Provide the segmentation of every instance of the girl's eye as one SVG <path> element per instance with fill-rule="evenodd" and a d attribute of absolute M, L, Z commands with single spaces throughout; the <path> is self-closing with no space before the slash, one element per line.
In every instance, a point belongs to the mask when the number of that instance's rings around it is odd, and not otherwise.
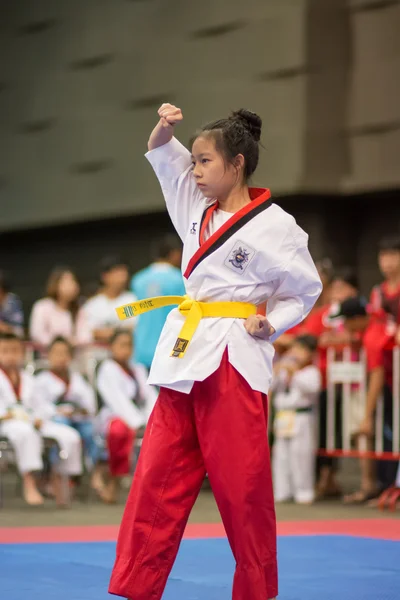
<path fill-rule="evenodd" d="M 203 158 L 202 160 L 202 164 L 206 164 L 205 163 L 209 162 L 209 159 Z"/>

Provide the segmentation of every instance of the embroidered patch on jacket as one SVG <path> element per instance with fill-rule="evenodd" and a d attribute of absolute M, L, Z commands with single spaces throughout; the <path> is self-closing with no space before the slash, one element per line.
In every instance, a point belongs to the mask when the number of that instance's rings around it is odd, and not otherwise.
<path fill-rule="evenodd" d="M 227 267 L 236 272 L 240 273 L 244 273 L 247 267 L 251 261 L 255 254 L 255 250 L 248 245 L 241 241 L 237 241 L 233 247 L 230 253 L 226 259 L 224 263 Z"/>

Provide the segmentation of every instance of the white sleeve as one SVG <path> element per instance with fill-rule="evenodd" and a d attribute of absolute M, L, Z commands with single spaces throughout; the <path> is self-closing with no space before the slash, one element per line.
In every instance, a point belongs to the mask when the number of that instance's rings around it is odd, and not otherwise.
<path fill-rule="evenodd" d="M 48 327 L 48 304 L 42 300 L 38 300 L 33 306 L 30 318 L 29 333 L 33 342 L 46 346 L 51 342 L 51 333 Z"/>
<path fill-rule="evenodd" d="M 281 410 L 285 409 L 289 410 L 311 405 L 317 402 L 321 383 L 320 376 L 317 367 L 307 367 L 294 374 L 290 383 L 289 384 L 289 390 L 278 395 L 276 399 L 276 407 Z"/>
<path fill-rule="evenodd" d="M 139 388 L 140 394 L 145 402 L 145 406 L 144 410 L 146 417 L 146 422 L 147 422 L 154 407 L 158 398 L 158 394 L 155 388 L 147 383 L 147 374 L 146 370 L 143 366 L 139 364 L 135 364 L 134 367 L 135 374 Z"/>
<path fill-rule="evenodd" d="M 316 395 L 321 389 L 321 376 L 319 370 L 314 366 L 309 366 L 311 367 L 306 367 L 295 373 L 292 379 L 291 386 L 291 390 L 298 390 L 300 393 L 305 394 Z"/>
<path fill-rule="evenodd" d="M 53 400 L 50 388 L 46 383 L 47 378 L 44 372 L 43 377 L 39 375 L 35 377 L 32 393 L 29 402 L 30 406 L 29 407 L 32 411 L 34 417 L 44 421 L 52 419 L 57 413 L 56 407 Z"/>
<path fill-rule="evenodd" d="M 3 389 L 3 382 L 1 377 L 0 384 L 0 419 L 4 418 L 7 415 L 9 407 L 9 402 L 7 401 L 7 397 L 6 393 Z"/>
<path fill-rule="evenodd" d="M 287 372 L 282 370 L 281 369 L 278 373 L 274 373 L 272 379 L 271 385 L 270 387 L 271 391 L 275 392 L 280 390 L 284 388 L 286 386 L 287 382 Z"/>
<path fill-rule="evenodd" d="M 111 411 L 128 425 L 131 429 L 137 429 L 146 424 L 145 416 L 123 392 L 118 385 L 118 377 L 111 363 L 106 361 L 100 366 L 97 378 L 97 388 L 100 395 L 105 404 Z"/>
<path fill-rule="evenodd" d="M 308 249 L 307 244 L 308 237 L 296 224 L 297 238 L 293 238 L 294 251 L 285 265 L 277 274 L 278 281 L 276 291 L 267 303 L 267 318 L 276 331 L 269 341 L 273 342 L 286 331 L 304 320 L 311 310 L 321 293 L 322 289 L 322 284 L 316 268 Z"/>
<path fill-rule="evenodd" d="M 97 298 L 96 296 L 86 301 L 81 308 L 79 318 L 84 320 L 88 333 L 88 335 L 92 337 L 92 333 L 95 329 L 99 328 L 99 321 L 101 322 L 101 316 L 99 320 L 99 315 L 102 312 L 97 310 Z"/>
<path fill-rule="evenodd" d="M 180 237 L 184 240 L 191 222 L 192 211 L 201 204 L 206 205 L 206 200 L 198 188 L 192 173 L 192 162 L 190 153 L 176 138 L 172 138 L 170 142 L 150 151 L 145 155 L 152 166 L 157 176 L 165 199 L 168 212 L 175 228 Z"/>

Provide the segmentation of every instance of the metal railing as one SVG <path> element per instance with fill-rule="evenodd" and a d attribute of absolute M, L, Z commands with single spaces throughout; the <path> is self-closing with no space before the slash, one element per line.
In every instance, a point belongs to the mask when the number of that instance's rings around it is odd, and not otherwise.
<path fill-rule="evenodd" d="M 373 441 L 369 446 L 367 436 L 360 434 L 355 436 L 351 429 L 352 413 L 357 402 L 359 414 L 364 416 L 366 412 L 367 392 L 367 381 L 368 377 L 365 354 L 363 350 L 356 352 L 350 347 L 339 349 L 332 347 L 327 350 L 327 431 L 325 448 L 319 450 L 318 455 L 337 457 L 361 457 L 385 460 L 400 460 L 400 348 L 396 346 L 393 350 L 392 392 L 391 423 L 385 423 L 385 407 L 383 394 L 378 400 L 375 413 L 375 428 Z M 336 427 L 338 398 L 341 403 L 342 411 L 341 434 L 342 442 L 339 447 Z M 385 430 L 389 427 L 391 434 L 391 449 L 385 441 Z"/>

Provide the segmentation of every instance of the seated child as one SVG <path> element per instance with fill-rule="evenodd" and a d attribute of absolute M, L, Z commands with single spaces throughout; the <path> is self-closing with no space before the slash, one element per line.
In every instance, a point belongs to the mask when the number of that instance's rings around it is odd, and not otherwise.
<path fill-rule="evenodd" d="M 71 365 L 73 358 L 73 351 L 69 342 L 64 338 L 60 336 L 54 339 L 50 345 L 48 353 L 49 368 L 40 372 L 36 376 L 37 387 L 43 399 L 47 403 L 49 414 L 53 422 L 66 424 L 74 428 L 79 434 L 82 439 L 88 467 L 93 472 L 92 485 L 96 488 L 102 483 L 98 472 L 95 468 L 97 464 L 99 450 L 95 441 L 93 420 L 96 412 L 96 400 L 94 390 L 80 373 L 71 369 Z"/>
<path fill-rule="evenodd" d="M 26 502 L 31 505 L 43 504 L 43 498 L 38 490 L 33 472 L 43 470 L 42 451 L 42 437 L 48 437 L 56 440 L 66 457 L 64 461 L 57 463 L 54 467 L 53 478 L 57 503 L 62 504 L 64 500 L 62 493 L 60 474 L 60 469 L 64 468 L 69 475 L 79 475 L 81 471 L 81 445 L 79 434 L 68 426 L 52 422 L 37 386 L 34 377 L 22 369 L 24 357 L 24 349 L 22 341 L 13 334 L 4 334 L 0 339 L 0 434 L 6 436 L 14 447 L 17 467 L 22 476 L 23 482 L 23 492 Z"/>
<path fill-rule="evenodd" d="M 98 418 L 98 427 L 101 433 L 105 436 L 108 450 L 108 461 L 111 478 L 109 484 L 102 494 L 104 500 L 111 503 L 116 501 L 121 477 L 130 473 L 133 448 L 136 431 L 146 425 L 157 398 L 157 392 L 146 383 L 148 377 L 144 366 L 130 363 L 133 351 L 132 333 L 128 331 L 118 330 L 111 339 L 111 357 L 100 364 L 97 374 L 97 389 L 101 408 Z"/>

